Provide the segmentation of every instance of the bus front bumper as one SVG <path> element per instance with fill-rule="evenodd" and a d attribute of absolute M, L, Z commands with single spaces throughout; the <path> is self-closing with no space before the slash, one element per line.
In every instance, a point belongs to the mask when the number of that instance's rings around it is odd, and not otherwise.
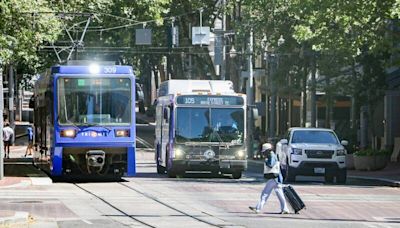
<path fill-rule="evenodd" d="M 219 170 L 223 172 L 225 171 L 232 170 L 238 170 L 242 171 L 247 169 L 247 160 L 174 160 L 173 163 L 173 167 L 174 167 L 180 170 L 201 171 L 210 171 Z"/>

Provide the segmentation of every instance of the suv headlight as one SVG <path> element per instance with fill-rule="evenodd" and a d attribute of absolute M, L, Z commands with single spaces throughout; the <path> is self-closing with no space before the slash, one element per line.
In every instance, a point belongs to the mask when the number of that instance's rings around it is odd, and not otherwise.
<path fill-rule="evenodd" d="M 292 154 L 297 155 L 302 155 L 302 149 L 298 148 L 292 148 Z"/>
<path fill-rule="evenodd" d="M 344 149 L 339 149 L 341 150 L 337 150 L 336 154 L 337 152 L 337 156 L 345 156 L 346 154 L 346 150 Z"/>

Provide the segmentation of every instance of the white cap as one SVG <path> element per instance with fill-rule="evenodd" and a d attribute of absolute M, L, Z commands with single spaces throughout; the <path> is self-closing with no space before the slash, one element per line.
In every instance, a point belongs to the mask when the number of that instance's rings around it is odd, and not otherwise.
<path fill-rule="evenodd" d="M 264 143 L 262 146 L 262 152 L 264 152 L 268 150 L 272 150 L 273 147 L 271 143 Z"/>

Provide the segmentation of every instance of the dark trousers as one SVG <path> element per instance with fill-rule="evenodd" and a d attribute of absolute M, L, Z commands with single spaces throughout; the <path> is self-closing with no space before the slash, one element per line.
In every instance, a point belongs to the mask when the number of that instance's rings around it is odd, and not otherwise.
<path fill-rule="evenodd" d="M 3 141 L 4 143 L 4 150 L 5 156 L 6 154 L 8 158 L 9 157 L 10 149 L 10 141 Z"/>

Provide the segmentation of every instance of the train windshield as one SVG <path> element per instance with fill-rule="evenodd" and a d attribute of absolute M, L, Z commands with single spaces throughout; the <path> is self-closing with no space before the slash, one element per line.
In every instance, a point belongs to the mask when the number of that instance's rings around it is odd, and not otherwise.
<path fill-rule="evenodd" d="M 179 107 L 177 109 L 176 124 L 176 138 L 177 142 L 220 142 L 243 143 L 244 129 L 244 110 L 240 108 L 199 108 Z"/>
<path fill-rule="evenodd" d="M 66 125 L 70 124 L 77 125 L 129 125 L 131 122 L 131 82 L 129 78 L 88 78 L 58 78 L 58 111 L 59 115 L 58 120 L 60 125 Z"/>

